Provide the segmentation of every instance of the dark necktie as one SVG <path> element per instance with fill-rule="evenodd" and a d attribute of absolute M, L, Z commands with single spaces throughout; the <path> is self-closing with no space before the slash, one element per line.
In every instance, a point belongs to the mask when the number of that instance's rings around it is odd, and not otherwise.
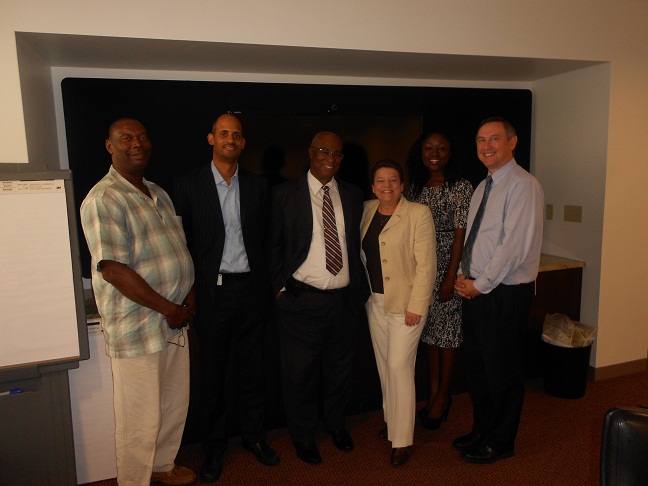
<path fill-rule="evenodd" d="M 486 182 L 483 196 L 464 247 L 461 264 L 462 273 L 468 278 L 470 277 L 470 268 L 472 257 L 472 252 L 480 227 L 491 188 L 492 183 L 492 179 L 491 175 L 488 175 Z"/>
<path fill-rule="evenodd" d="M 342 255 L 337 228 L 334 210 L 328 186 L 323 186 L 324 193 L 323 200 L 323 224 L 325 245 L 326 261 L 326 269 L 333 275 L 337 275 L 342 268 L 343 264 L 342 259 Z"/>

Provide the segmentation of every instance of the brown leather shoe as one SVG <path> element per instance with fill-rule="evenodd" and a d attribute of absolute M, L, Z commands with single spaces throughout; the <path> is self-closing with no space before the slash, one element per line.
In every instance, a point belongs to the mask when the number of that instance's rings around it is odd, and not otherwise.
<path fill-rule="evenodd" d="M 392 448 L 391 464 L 396 467 L 397 466 L 401 466 L 405 464 L 408 460 L 410 456 L 410 447 L 402 447 L 398 448 Z"/>
<path fill-rule="evenodd" d="M 151 476 L 151 482 L 158 482 L 167 485 L 185 485 L 194 482 L 196 478 L 196 474 L 190 469 L 186 467 L 176 465 L 174 468 L 169 471 L 163 472 L 153 472 Z"/>

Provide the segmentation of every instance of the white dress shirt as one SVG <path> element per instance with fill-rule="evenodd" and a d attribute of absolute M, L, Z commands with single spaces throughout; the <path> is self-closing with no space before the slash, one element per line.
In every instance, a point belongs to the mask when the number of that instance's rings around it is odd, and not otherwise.
<path fill-rule="evenodd" d="M 324 192 L 321 184 L 309 171 L 307 177 L 311 202 L 313 221 L 313 230 L 311 243 L 308 255 L 306 259 L 293 275 L 296 280 L 321 289 L 333 289 L 346 287 L 350 282 L 348 256 L 346 245 L 346 236 L 343 210 L 337 183 L 334 178 L 327 184 L 333 205 L 340 244 L 342 252 L 343 266 L 339 273 L 334 276 L 326 268 L 326 256 L 324 238 L 322 214 Z"/>

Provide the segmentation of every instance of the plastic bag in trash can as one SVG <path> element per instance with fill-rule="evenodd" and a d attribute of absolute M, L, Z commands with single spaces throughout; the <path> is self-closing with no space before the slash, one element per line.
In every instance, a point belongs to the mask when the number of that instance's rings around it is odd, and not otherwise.
<path fill-rule="evenodd" d="M 547 343 L 562 347 L 569 347 L 574 348 L 590 346 L 592 344 L 597 331 L 597 327 L 586 325 L 577 321 L 573 321 L 564 314 L 556 313 L 554 314 L 547 314 L 544 321 L 543 328 L 542 340 Z"/>

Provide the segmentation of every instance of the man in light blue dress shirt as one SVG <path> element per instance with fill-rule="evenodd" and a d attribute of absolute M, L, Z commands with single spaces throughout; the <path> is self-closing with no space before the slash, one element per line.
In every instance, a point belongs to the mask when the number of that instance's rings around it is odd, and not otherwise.
<path fill-rule="evenodd" d="M 238 407 L 243 447 L 252 452 L 261 464 L 269 466 L 279 463 L 279 456 L 265 441 L 264 404 L 264 350 L 265 324 L 271 320 L 274 306 L 266 255 L 269 214 L 269 190 L 265 179 L 240 167 L 238 162 L 245 145 L 241 123 L 235 115 L 226 114 L 217 118 L 207 139 L 213 150 L 212 163 L 204 165 L 177 179 L 174 188 L 174 202 L 187 236 L 187 243 L 196 268 L 196 314 L 194 325 L 197 334 L 201 368 L 202 442 L 205 459 L 200 474 L 203 482 L 215 482 L 220 478 L 227 444 L 228 420 L 226 410 L 231 398 L 226 398 L 225 385 L 228 365 L 234 368 L 238 393 Z"/>
<path fill-rule="evenodd" d="M 491 463 L 513 455 L 524 397 L 524 353 L 528 316 L 530 308 L 534 282 L 537 276 L 542 242 L 544 196 L 538 181 L 516 163 L 513 154 L 517 141 L 515 130 L 509 122 L 500 118 L 490 118 L 481 123 L 476 139 L 478 157 L 488 170 L 490 181 L 483 181 L 474 192 L 469 209 L 466 243 L 462 263 L 455 287 L 463 299 L 464 356 L 467 381 L 473 407 L 473 427 L 470 433 L 455 440 L 452 446 L 461 451 L 463 460 L 474 463 Z"/>

